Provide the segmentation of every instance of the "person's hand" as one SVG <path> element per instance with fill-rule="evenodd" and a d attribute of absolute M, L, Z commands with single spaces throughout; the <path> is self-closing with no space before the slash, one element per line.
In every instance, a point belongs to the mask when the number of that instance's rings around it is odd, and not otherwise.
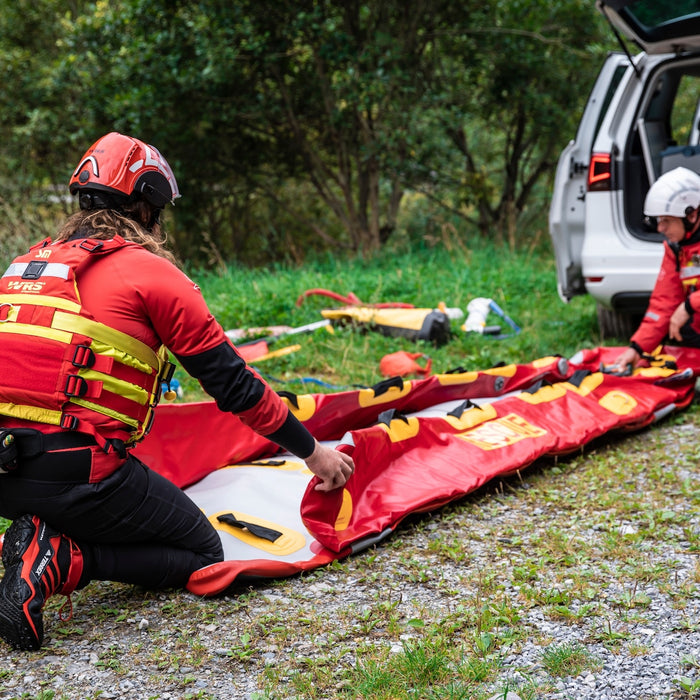
<path fill-rule="evenodd" d="M 670 318 L 669 327 L 669 337 L 674 340 L 682 342 L 681 327 L 689 320 L 690 316 L 685 306 L 685 303 L 681 303 L 676 309 Z"/>
<path fill-rule="evenodd" d="M 351 457 L 337 450 L 322 445 L 317 441 L 313 453 L 304 460 L 307 466 L 322 482 L 315 486 L 315 490 L 328 491 L 338 488 L 344 485 L 354 470 L 354 463 Z"/>
<path fill-rule="evenodd" d="M 633 369 L 640 359 L 639 353 L 633 348 L 629 347 L 624 352 L 619 355 L 613 364 L 612 367 L 618 368 L 619 373 L 623 373 L 628 365 Z"/>

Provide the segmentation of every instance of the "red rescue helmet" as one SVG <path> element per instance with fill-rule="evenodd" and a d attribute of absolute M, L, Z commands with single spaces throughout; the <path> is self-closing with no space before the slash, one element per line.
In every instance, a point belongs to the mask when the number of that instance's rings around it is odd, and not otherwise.
<path fill-rule="evenodd" d="M 69 192 L 89 195 L 81 198 L 81 208 L 101 208 L 110 207 L 115 203 L 122 203 L 129 199 L 144 199 L 157 209 L 161 209 L 169 202 L 173 203 L 180 195 L 174 175 L 168 163 L 156 148 L 140 140 L 116 132 L 112 132 L 97 140 L 84 155 L 72 176 L 69 185 Z M 107 197 L 101 197 L 101 193 L 106 193 Z"/>

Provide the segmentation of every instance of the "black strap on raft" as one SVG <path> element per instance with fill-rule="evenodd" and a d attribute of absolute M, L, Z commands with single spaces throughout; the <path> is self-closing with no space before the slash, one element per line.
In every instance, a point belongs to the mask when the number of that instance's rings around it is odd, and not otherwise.
<path fill-rule="evenodd" d="M 297 409 L 299 408 L 299 404 L 297 394 L 289 391 L 278 391 L 277 394 L 283 398 L 287 398 L 294 408 Z"/>
<path fill-rule="evenodd" d="M 462 366 L 459 366 L 445 371 L 444 374 L 462 374 L 468 371 L 467 369 Z"/>
<path fill-rule="evenodd" d="M 534 394 L 538 391 L 544 387 L 548 386 L 552 386 L 551 382 L 541 379 L 529 387 L 524 389 L 524 393 Z"/>
<path fill-rule="evenodd" d="M 244 529 L 249 531 L 253 535 L 260 538 L 274 543 L 278 539 L 282 536 L 282 533 L 273 529 L 240 520 L 232 513 L 218 515 L 217 520 L 222 523 L 240 529 Z"/>
<path fill-rule="evenodd" d="M 458 366 L 458 367 L 448 370 L 443 374 L 461 374 L 470 371 L 466 368 L 462 366 Z M 499 361 L 491 366 L 492 370 L 493 369 L 499 368 L 507 366 L 506 361 Z"/>
<path fill-rule="evenodd" d="M 640 359 L 646 360 L 651 366 L 658 367 L 664 369 L 677 370 L 678 368 L 677 364 L 675 361 L 644 353 L 642 353 Z"/>
<path fill-rule="evenodd" d="M 403 413 L 396 409 L 389 409 L 379 414 L 377 421 L 378 423 L 382 423 L 390 427 L 391 422 L 396 419 L 401 420 L 408 424 L 408 417 Z"/>
<path fill-rule="evenodd" d="M 569 383 L 579 388 L 584 379 L 592 373 L 589 369 L 581 369 L 576 371 L 567 381 Z"/>
<path fill-rule="evenodd" d="M 470 400 L 468 399 L 461 403 L 452 410 L 446 414 L 458 419 L 461 418 L 462 414 L 466 411 L 472 408 L 477 408 L 481 409 L 481 407 Z"/>
<path fill-rule="evenodd" d="M 395 387 L 402 391 L 404 384 L 404 380 L 399 376 L 395 376 L 379 382 L 371 387 L 374 393 L 374 396 L 377 397 L 387 392 L 390 388 Z"/>

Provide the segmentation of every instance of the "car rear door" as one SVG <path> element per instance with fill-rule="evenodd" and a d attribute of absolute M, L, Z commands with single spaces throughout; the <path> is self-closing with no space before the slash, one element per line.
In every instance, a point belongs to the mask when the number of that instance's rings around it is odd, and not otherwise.
<path fill-rule="evenodd" d="M 610 23 L 648 54 L 675 53 L 700 49 L 700 8 L 697 2 L 689 0 L 620 0 L 597 0 L 596 5 Z"/>
<path fill-rule="evenodd" d="M 598 76 L 585 107 L 575 138 L 565 147 L 558 161 L 549 216 L 549 228 L 554 250 L 557 267 L 559 296 L 565 301 L 569 301 L 573 296 L 586 293 L 581 270 L 581 254 L 585 229 L 585 203 L 592 147 L 606 111 L 630 64 L 628 57 L 621 53 L 613 53 L 608 56 Z"/>

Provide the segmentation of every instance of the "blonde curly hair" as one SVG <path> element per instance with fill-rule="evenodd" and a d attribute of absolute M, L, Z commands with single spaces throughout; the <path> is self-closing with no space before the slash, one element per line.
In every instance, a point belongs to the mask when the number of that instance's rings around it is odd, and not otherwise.
<path fill-rule="evenodd" d="M 158 221 L 149 230 L 139 223 L 149 221 L 153 212 L 152 207 L 143 201 L 137 201 L 123 207 L 124 215 L 112 209 L 97 209 L 81 210 L 68 218 L 53 240 L 57 242 L 66 241 L 76 234 L 95 239 L 108 240 L 118 235 L 128 241 L 139 244 L 147 250 L 174 263 L 180 265 L 173 253 L 166 248 L 167 237 Z"/>

